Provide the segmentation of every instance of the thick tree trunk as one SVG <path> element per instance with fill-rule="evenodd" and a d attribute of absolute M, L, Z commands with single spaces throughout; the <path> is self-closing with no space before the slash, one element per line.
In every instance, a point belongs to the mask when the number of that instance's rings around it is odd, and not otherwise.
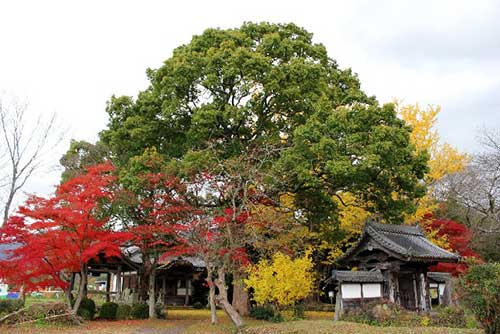
<path fill-rule="evenodd" d="M 76 313 L 84 296 L 85 291 L 87 284 L 87 268 L 86 264 L 81 265 L 80 277 L 80 281 L 78 293 L 77 297 L 73 306 L 73 312 Z"/>
<path fill-rule="evenodd" d="M 72 291 L 74 286 L 75 276 L 76 275 L 75 273 L 71 273 L 71 275 L 69 285 L 67 289 L 65 291 L 66 302 L 69 308 L 71 309 L 72 306 L 71 306 L 73 299 Z"/>
<path fill-rule="evenodd" d="M 148 293 L 149 319 L 153 319 L 157 318 L 155 311 L 156 298 L 155 289 L 155 277 L 156 271 L 155 264 L 153 264 L 151 268 L 149 276 Z"/>
<path fill-rule="evenodd" d="M 237 327 L 237 332 L 239 333 L 241 328 L 245 325 L 242 318 L 236 310 L 231 305 L 228 300 L 227 291 L 227 287 L 225 281 L 225 274 L 223 270 L 219 268 L 218 272 L 218 276 L 215 283 L 219 291 L 219 293 L 217 297 L 217 301 L 222 307 L 235 326 Z"/>
<path fill-rule="evenodd" d="M 218 320 L 216 310 L 216 305 L 215 286 L 213 280 L 213 274 L 211 270 L 209 270 L 211 269 L 207 270 L 207 282 L 209 286 L 209 300 L 211 316 L 211 324 L 214 324 L 213 325 L 218 323 Z"/>
<path fill-rule="evenodd" d="M 242 316 L 248 315 L 249 309 L 249 300 L 248 293 L 245 288 L 243 280 L 245 275 L 238 272 L 233 273 L 233 292 L 232 305 L 235 310 Z"/>

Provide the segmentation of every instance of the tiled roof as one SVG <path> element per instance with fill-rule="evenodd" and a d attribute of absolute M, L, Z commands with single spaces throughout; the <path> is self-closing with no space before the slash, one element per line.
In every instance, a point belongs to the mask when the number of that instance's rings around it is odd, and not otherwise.
<path fill-rule="evenodd" d="M 370 271 L 351 271 L 337 270 L 333 270 L 332 274 L 332 278 L 340 282 L 350 282 L 354 283 L 373 282 L 383 282 L 384 278 L 380 270 Z"/>
<path fill-rule="evenodd" d="M 435 282 L 441 283 L 445 283 L 445 282 L 450 280 L 452 276 L 451 275 L 450 273 L 442 272 L 428 272 L 427 275 L 429 279 Z"/>
<path fill-rule="evenodd" d="M 459 256 L 439 247 L 428 240 L 420 227 L 416 226 L 383 224 L 370 221 L 365 224 L 362 235 L 357 244 L 347 251 L 346 253 L 339 261 L 347 258 L 355 252 L 363 240 L 368 237 L 372 239 L 383 248 L 398 255 L 408 261 L 427 262 L 457 262 L 460 258 Z"/>
<path fill-rule="evenodd" d="M 185 256 L 178 256 L 176 257 L 169 257 L 162 260 L 159 264 L 162 268 L 163 267 L 170 265 L 176 262 L 186 262 L 190 263 L 194 267 L 201 268 L 205 268 L 206 266 L 205 262 L 201 259 L 197 257 Z M 142 264 L 142 254 L 138 246 L 129 246 L 122 248 L 122 254 L 130 261 L 136 264 Z"/>
<path fill-rule="evenodd" d="M 365 225 L 366 232 L 376 241 L 383 246 L 396 253 L 416 261 L 425 261 L 427 260 L 443 262 L 455 262 L 459 260 L 459 256 L 443 249 L 434 244 L 427 239 L 423 231 L 418 227 L 403 225 L 393 225 L 370 222 Z"/>

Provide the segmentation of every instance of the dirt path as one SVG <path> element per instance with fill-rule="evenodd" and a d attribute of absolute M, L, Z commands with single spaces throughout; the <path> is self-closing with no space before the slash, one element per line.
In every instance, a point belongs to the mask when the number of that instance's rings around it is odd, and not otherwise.
<path fill-rule="evenodd" d="M 186 327 L 187 326 L 175 326 L 175 327 L 159 329 L 151 328 L 137 328 L 134 333 L 137 334 L 181 334 L 185 331 Z"/>

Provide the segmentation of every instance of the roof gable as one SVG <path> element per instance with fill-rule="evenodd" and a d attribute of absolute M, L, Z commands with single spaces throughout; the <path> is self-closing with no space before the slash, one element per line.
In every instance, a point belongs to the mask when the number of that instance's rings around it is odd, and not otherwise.
<path fill-rule="evenodd" d="M 409 226 L 405 225 L 397 225 L 383 224 L 369 221 L 365 225 L 362 235 L 356 244 L 352 248 L 347 251 L 345 255 L 338 260 L 339 263 L 348 263 L 350 259 L 362 250 L 362 246 L 370 242 L 371 244 L 395 257 L 408 262 L 412 261 L 417 262 L 457 262 L 460 258 L 459 256 L 441 248 L 429 241 L 420 227 Z"/>

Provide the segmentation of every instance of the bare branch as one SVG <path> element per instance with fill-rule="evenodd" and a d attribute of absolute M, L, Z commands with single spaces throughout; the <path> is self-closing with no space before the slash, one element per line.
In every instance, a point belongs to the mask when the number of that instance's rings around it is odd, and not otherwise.
<path fill-rule="evenodd" d="M 14 204 L 16 195 L 21 191 L 31 177 L 45 165 L 47 155 L 61 142 L 64 136 L 64 131 L 58 131 L 56 124 L 56 114 L 52 115 L 48 120 L 41 115 L 33 115 L 28 112 L 28 103 L 15 98 L 0 97 L 0 147 L 4 149 L 0 153 L 0 188 L 4 193 L 0 199 L 2 203 L 3 223 L 7 220 Z"/>

